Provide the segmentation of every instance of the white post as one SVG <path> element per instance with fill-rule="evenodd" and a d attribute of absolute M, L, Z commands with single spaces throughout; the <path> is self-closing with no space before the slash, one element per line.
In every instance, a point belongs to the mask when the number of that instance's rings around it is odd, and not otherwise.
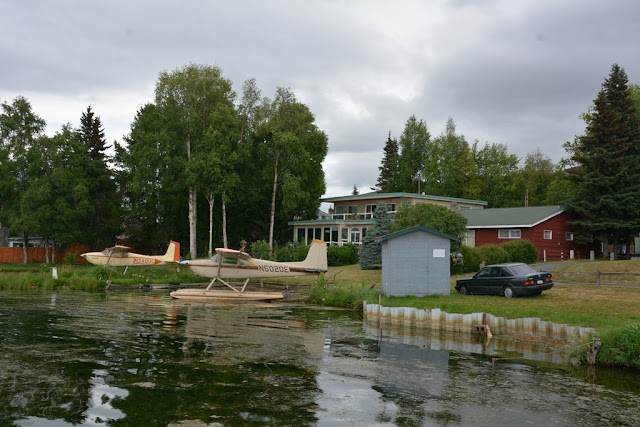
<path fill-rule="evenodd" d="M 545 263 L 547 261 L 546 250 L 547 249 L 543 250 L 543 259 Z"/>

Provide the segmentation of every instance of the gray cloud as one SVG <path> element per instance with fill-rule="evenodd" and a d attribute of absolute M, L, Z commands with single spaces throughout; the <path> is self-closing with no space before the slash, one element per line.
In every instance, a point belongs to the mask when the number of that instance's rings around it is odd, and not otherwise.
<path fill-rule="evenodd" d="M 152 100 L 158 72 L 175 69 L 194 62 L 219 66 L 239 93 L 245 79 L 255 77 L 264 95 L 271 97 L 278 86 L 288 87 L 313 110 L 320 128 L 328 134 L 330 147 L 325 167 L 328 197 L 375 184 L 387 134 L 399 137 L 410 114 L 426 121 L 433 137 L 441 133 L 449 116 L 469 142 L 502 142 L 521 158 L 539 148 L 557 162 L 564 154 L 562 143 L 585 131 L 579 115 L 588 109 L 614 61 L 626 69 L 632 84 L 640 82 L 640 58 L 635 44 L 640 37 L 640 2 L 619 0 L 610 2 L 590 1 L 412 1 L 391 3 L 380 1 L 181 1 L 91 2 L 34 0 L 23 2 L 0 0 L 0 58 L 0 101 L 9 101 L 20 94 L 27 97 L 53 133 L 66 121 L 76 125 L 82 112 L 90 103 L 103 122 L 109 140 L 122 139 L 140 106 Z"/>

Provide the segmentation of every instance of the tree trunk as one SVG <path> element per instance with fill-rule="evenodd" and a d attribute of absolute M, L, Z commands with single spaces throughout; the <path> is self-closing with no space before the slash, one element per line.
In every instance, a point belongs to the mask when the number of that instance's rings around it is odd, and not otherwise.
<path fill-rule="evenodd" d="M 25 230 L 23 230 L 23 250 L 24 260 L 24 264 L 28 264 L 28 232 Z"/>
<path fill-rule="evenodd" d="M 209 205 L 209 243 L 208 256 L 212 258 L 213 231 L 213 210 L 215 198 L 214 194 L 210 194 L 207 198 Z"/>
<path fill-rule="evenodd" d="M 196 232 L 197 212 L 197 192 L 195 187 L 189 187 L 189 211 L 188 215 L 189 223 L 190 249 L 191 258 L 193 259 L 197 258 Z"/>
<path fill-rule="evenodd" d="M 271 210 L 270 223 L 269 242 L 269 246 L 270 250 L 273 250 L 273 243 L 274 225 L 275 209 L 276 197 L 276 193 L 278 177 L 279 152 L 276 154 L 274 170 L 274 175 L 272 195 Z"/>
<path fill-rule="evenodd" d="M 56 262 L 56 242 L 55 238 L 53 239 L 52 240 L 52 262 L 55 266 Z"/>
<path fill-rule="evenodd" d="M 226 205 L 225 198 L 226 192 L 227 191 L 223 192 L 222 203 L 222 211 L 223 233 L 223 242 L 224 248 L 228 248 L 227 230 L 226 217 Z"/>
<path fill-rule="evenodd" d="M 44 243 L 45 251 L 45 264 L 47 264 L 47 266 L 50 262 L 49 255 L 49 241 L 48 237 L 45 236 L 44 239 L 45 239 Z"/>
<path fill-rule="evenodd" d="M 188 218 L 189 224 L 190 250 L 191 258 L 193 259 L 197 258 L 196 230 L 197 216 L 197 191 L 195 187 L 191 186 L 189 188 L 189 209 Z M 190 136 L 188 133 L 185 143 L 187 154 L 187 159 L 190 163 L 191 153 L 190 151 L 191 147 L 190 140 Z"/>

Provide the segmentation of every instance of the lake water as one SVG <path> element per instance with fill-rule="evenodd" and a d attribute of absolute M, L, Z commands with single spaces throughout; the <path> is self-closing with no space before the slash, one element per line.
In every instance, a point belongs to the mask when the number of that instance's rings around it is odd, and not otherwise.
<path fill-rule="evenodd" d="M 108 425 L 115 426 L 220 425 L 316 425 L 327 426 L 358 425 L 448 426 L 459 425 L 640 425 L 640 376 L 638 372 L 572 367 L 566 364 L 542 362 L 553 349 L 541 345 L 518 344 L 500 337 L 491 344 L 492 355 L 482 354 L 476 337 L 414 334 L 406 330 L 377 329 L 349 311 L 283 304 L 215 304 L 177 301 L 162 293 L 58 293 L 1 291 L 0 302 L 0 425 L 28 426 Z M 491 362 L 503 344 L 505 359 Z"/>

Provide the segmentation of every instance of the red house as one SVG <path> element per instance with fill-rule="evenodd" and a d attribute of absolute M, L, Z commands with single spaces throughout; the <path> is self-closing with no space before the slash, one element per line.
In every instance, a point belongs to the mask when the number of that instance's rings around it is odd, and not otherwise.
<path fill-rule="evenodd" d="M 574 240 L 573 230 L 569 224 L 565 209 L 561 206 L 537 206 L 533 207 L 500 208 L 477 210 L 468 210 L 459 212 L 468 219 L 466 240 L 464 243 L 468 246 L 475 247 L 487 244 L 501 244 L 514 239 L 525 239 L 530 241 L 537 247 L 539 260 L 558 260 L 574 258 L 588 259 L 590 255 L 591 246 L 577 244 Z"/>

